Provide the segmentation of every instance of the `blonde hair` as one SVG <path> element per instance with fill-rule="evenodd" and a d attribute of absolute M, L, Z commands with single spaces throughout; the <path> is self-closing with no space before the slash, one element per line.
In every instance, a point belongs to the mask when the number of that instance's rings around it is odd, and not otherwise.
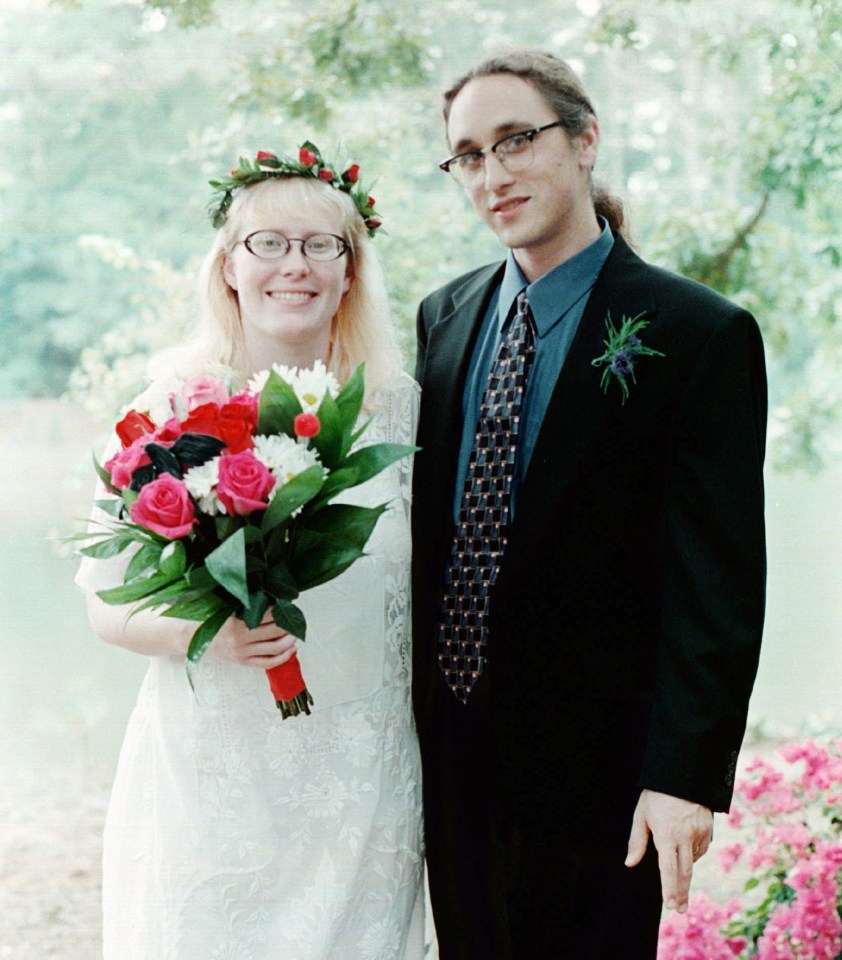
<path fill-rule="evenodd" d="M 245 347 L 237 292 L 228 285 L 223 274 L 223 262 L 237 239 L 245 218 L 264 220 L 269 224 L 291 210 L 327 211 L 341 216 L 341 233 L 349 245 L 348 258 L 354 281 L 342 299 L 332 322 L 328 368 L 343 384 L 360 363 L 365 363 L 366 397 L 368 403 L 379 387 L 395 380 L 403 367 L 391 318 L 383 272 L 365 225 L 354 203 L 347 194 L 317 180 L 292 175 L 262 181 L 239 190 L 200 270 L 198 291 L 201 311 L 194 339 L 179 355 L 189 364 L 221 365 L 246 374 Z"/>

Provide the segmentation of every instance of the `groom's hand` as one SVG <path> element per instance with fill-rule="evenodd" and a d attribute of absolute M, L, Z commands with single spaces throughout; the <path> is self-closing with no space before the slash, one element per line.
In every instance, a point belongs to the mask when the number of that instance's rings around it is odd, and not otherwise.
<path fill-rule="evenodd" d="M 701 805 L 650 790 L 644 790 L 635 809 L 625 865 L 631 868 L 643 859 L 651 833 L 658 855 L 663 899 L 667 908 L 683 913 L 687 909 L 693 865 L 708 849 L 712 836 L 713 815 L 710 809 Z"/>

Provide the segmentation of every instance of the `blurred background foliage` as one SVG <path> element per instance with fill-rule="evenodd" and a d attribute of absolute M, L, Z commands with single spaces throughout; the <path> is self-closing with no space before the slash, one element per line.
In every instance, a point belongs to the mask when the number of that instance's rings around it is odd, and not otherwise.
<path fill-rule="evenodd" d="M 148 355 L 178 338 L 192 318 L 195 269 L 212 238 L 205 212 L 208 179 L 231 166 L 239 151 L 293 151 L 307 137 L 360 163 L 387 221 L 377 244 L 385 262 L 395 312 L 411 356 L 415 305 L 427 291 L 462 270 L 499 256 L 500 249 L 435 165 L 446 152 L 439 95 L 453 77 L 491 50 L 509 43 L 544 46 L 569 60 L 582 75 L 600 116 L 603 139 L 598 173 L 626 200 L 634 241 L 644 257 L 710 284 L 756 313 L 767 341 L 773 410 L 771 458 L 778 466 L 815 468 L 840 458 L 840 376 L 842 366 L 842 7 L 836 0 L 706 0 L 649 0 L 539 0 L 517 5 L 501 0 L 177 0 L 0 0 L 0 195 L 3 229 L 0 233 L 0 399 L 71 395 L 108 418 L 143 382 Z"/>

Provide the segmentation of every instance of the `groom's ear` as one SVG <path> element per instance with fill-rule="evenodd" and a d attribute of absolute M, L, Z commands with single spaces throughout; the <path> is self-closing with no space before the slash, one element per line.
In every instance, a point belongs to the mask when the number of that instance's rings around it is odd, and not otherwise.
<path fill-rule="evenodd" d="M 581 169 L 593 170 L 596 164 L 600 140 L 599 124 L 596 118 L 591 116 L 585 129 L 575 137 L 575 143 L 578 150 L 579 165 Z"/>

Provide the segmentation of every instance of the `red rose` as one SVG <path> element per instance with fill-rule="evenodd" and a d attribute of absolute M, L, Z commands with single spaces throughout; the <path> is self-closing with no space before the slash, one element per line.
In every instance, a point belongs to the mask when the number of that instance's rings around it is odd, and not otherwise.
<path fill-rule="evenodd" d="M 152 433 L 155 429 L 155 424 L 148 416 L 135 410 L 130 410 L 116 426 L 115 430 L 124 448 L 128 447 L 139 437 Z"/>
<path fill-rule="evenodd" d="M 259 404 L 259 397 L 246 389 L 237 394 L 231 396 L 229 402 L 247 404 L 250 408 L 252 412 L 251 416 L 255 425 L 257 424 Z"/>
<path fill-rule="evenodd" d="M 259 150 L 256 155 L 257 162 L 258 161 L 269 159 L 277 159 L 276 154 L 267 151 Z"/>
<path fill-rule="evenodd" d="M 264 464 L 256 458 L 249 449 L 238 453 L 224 456 L 220 459 L 217 495 L 229 515 L 247 515 L 257 510 L 265 510 L 268 505 L 268 497 L 276 482 L 275 478 Z"/>
<path fill-rule="evenodd" d="M 220 438 L 225 442 L 226 446 L 231 453 L 237 453 L 254 447 L 253 434 L 256 427 L 256 419 L 254 405 L 250 403 L 231 401 L 220 408 L 216 424 Z"/>
<path fill-rule="evenodd" d="M 196 521 L 194 507 L 184 483 L 166 472 L 141 488 L 138 498 L 130 507 L 130 515 L 133 522 L 151 531 L 172 540 L 187 536 L 191 531 Z"/>
<path fill-rule="evenodd" d="M 333 180 L 335 175 L 333 171 L 326 168 L 319 171 L 318 177 L 321 179 L 329 182 Z"/>
<path fill-rule="evenodd" d="M 370 217 L 365 220 L 365 223 L 369 230 L 375 230 L 379 228 L 382 224 L 382 220 L 378 218 L 374 217 Z"/>
<path fill-rule="evenodd" d="M 352 183 L 358 182 L 360 168 L 358 164 L 353 164 L 343 173 L 342 178 L 345 181 Z"/>
<path fill-rule="evenodd" d="M 317 156 L 308 149 L 304 147 L 301 147 L 299 153 L 299 162 L 303 165 L 308 167 L 316 165 L 318 161 Z"/>
<path fill-rule="evenodd" d="M 367 196 L 367 203 L 369 207 L 374 208 L 374 207 L 376 203 L 375 199 L 371 196 Z"/>
<path fill-rule="evenodd" d="M 315 414 L 309 412 L 305 412 L 296 416 L 294 420 L 294 431 L 297 437 L 311 438 L 317 435 L 320 430 L 320 422 L 318 418 Z"/>
<path fill-rule="evenodd" d="M 181 423 L 183 432 L 213 436 L 221 439 L 218 425 L 219 409 L 217 403 L 204 403 L 194 408 Z"/>

